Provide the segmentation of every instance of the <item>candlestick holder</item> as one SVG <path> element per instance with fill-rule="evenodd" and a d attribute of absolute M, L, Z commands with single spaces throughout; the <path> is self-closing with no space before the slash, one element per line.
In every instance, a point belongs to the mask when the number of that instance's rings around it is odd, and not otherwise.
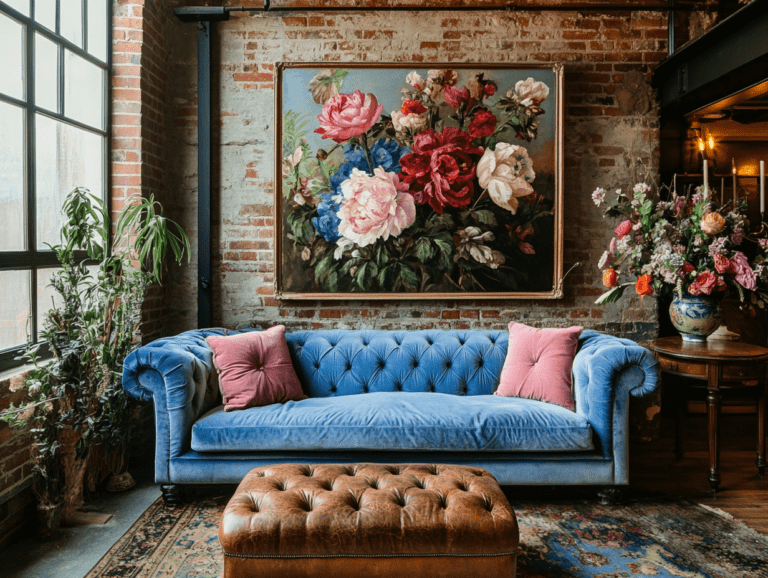
<path fill-rule="evenodd" d="M 749 234 L 748 237 L 752 237 L 756 239 L 768 237 L 768 228 L 765 221 L 765 212 L 761 210 L 761 224 L 760 229 L 754 232 Z"/>

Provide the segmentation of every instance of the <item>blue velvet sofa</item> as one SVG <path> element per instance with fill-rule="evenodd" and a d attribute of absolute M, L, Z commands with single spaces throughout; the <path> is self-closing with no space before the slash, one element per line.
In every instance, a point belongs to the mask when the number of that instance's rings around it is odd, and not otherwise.
<path fill-rule="evenodd" d="M 507 331 L 372 331 L 325 330 L 290 332 L 286 336 L 293 364 L 308 399 L 225 413 L 206 336 L 239 333 L 220 329 L 190 331 L 152 342 L 129 355 L 124 365 L 123 386 L 135 400 L 154 401 L 156 433 L 155 477 L 168 501 L 176 499 L 184 485 L 237 483 L 254 467 L 285 462 L 328 463 L 377 462 L 470 464 L 488 469 L 501 484 L 594 485 L 613 487 L 627 484 L 628 396 L 641 396 L 656 389 L 659 367 L 650 352 L 633 342 L 588 330 L 582 333 L 573 367 L 575 411 L 535 400 L 494 396 L 507 350 Z"/>

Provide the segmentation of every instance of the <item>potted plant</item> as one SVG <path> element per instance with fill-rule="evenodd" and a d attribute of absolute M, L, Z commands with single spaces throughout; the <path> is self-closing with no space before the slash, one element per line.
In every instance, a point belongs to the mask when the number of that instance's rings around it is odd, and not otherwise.
<path fill-rule="evenodd" d="M 41 333 L 41 343 L 32 347 L 24 356 L 34 367 L 23 382 L 30 400 L 1 413 L 0 418 L 14 426 L 31 424 L 35 450 L 36 491 L 41 511 L 53 512 L 43 526 L 55 528 L 57 504 L 61 506 L 62 522 L 70 520 L 83 502 L 83 477 L 89 452 L 94 445 L 101 444 L 108 454 L 124 454 L 130 433 L 132 406 L 122 389 L 122 365 L 126 356 L 140 344 L 141 308 L 148 285 L 161 281 L 162 262 L 169 248 L 177 262 L 181 262 L 185 252 L 189 255 L 189 241 L 180 226 L 162 216 L 162 209 L 154 197 L 132 199 L 120 213 L 115 229 L 114 243 L 111 243 L 109 213 L 103 202 L 83 188 L 76 188 L 68 195 L 63 206 L 64 221 L 60 244 L 52 246 L 62 267 L 53 276 L 51 284 L 56 294 L 53 306 L 45 317 Z M 88 260 L 77 261 L 74 251 L 85 251 Z"/>
<path fill-rule="evenodd" d="M 628 286 L 633 286 L 640 296 L 671 297 L 670 316 L 672 323 L 686 341 L 702 341 L 720 325 L 720 300 L 730 290 L 748 307 L 765 308 L 768 298 L 768 261 L 766 257 L 768 238 L 753 239 L 749 235 L 749 222 L 745 216 L 746 204 L 739 202 L 718 206 L 703 186 L 679 196 L 675 190 L 667 191 L 667 200 L 662 200 L 645 182 L 634 185 L 632 197 L 616 189 L 616 202 L 606 209 L 604 215 L 620 220 L 608 247 L 597 265 L 603 272 L 603 284 L 609 289 L 595 303 L 606 303 L 618 300 Z M 598 187 L 593 193 L 593 201 L 599 207 L 605 202 L 606 190 Z M 620 282 L 622 276 L 630 278 L 628 282 Z"/>

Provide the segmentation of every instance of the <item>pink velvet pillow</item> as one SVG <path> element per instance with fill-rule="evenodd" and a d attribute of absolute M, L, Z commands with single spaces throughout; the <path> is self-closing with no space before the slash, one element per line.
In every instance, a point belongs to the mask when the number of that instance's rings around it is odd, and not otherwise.
<path fill-rule="evenodd" d="M 285 337 L 285 326 L 279 325 L 261 332 L 250 332 L 229 336 L 211 336 L 205 339 L 213 352 L 213 361 L 218 372 L 225 405 L 225 411 L 238 410 L 294 400 L 298 401 L 306 399 L 292 364 Z"/>
<path fill-rule="evenodd" d="M 507 355 L 501 374 L 499 386 L 494 394 L 500 396 L 529 398 L 556 404 L 571 410 L 575 409 L 572 388 L 571 371 L 582 327 L 536 329 L 522 324 L 511 322 L 509 326 L 509 342 Z"/>

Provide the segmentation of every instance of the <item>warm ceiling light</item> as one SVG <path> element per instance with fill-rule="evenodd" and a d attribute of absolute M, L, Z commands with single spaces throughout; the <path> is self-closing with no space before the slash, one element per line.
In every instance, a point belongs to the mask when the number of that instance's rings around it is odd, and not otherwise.
<path fill-rule="evenodd" d="M 710 135 L 708 139 L 708 146 L 710 149 L 714 149 L 715 143 L 714 138 Z"/>
<path fill-rule="evenodd" d="M 728 114 L 724 111 L 717 111 L 719 112 L 714 112 L 702 115 L 702 117 L 701 118 L 709 120 L 717 120 L 725 118 Z"/>

